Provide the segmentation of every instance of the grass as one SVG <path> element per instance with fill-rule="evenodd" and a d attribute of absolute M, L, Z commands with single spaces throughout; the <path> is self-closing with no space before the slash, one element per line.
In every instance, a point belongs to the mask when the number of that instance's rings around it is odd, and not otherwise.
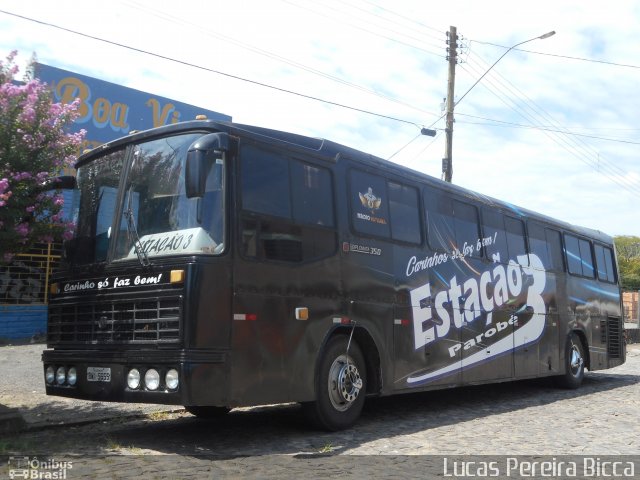
<path fill-rule="evenodd" d="M 16 438 L 18 439 L 0 439 L 0 455 L 30 453 L 36 451 L 37 442 L 32 439 Z"/>
<path fill-rule="evenodd" d="M 319 449 L 319 453 L 330 453 L 333 449 L 333 447 L 331 443 L 328 443 L 323 446 L 323 447 Z"/>

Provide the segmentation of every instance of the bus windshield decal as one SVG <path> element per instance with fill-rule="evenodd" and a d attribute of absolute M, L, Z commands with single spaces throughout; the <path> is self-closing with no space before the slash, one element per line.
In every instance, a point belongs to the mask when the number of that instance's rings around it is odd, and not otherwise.
<path fill-rule="evenodd" d="M 170 283 L 170 276 L 169 272 L 131 275 L 123 275 L 94 278 L 71 282 L 67 282 L 61 285 L 61 291 L 67 293 L 74 293 L 98 291 L 119 289 L 127 287 L 139 287 L 161 285 Z"/>
<path fill-rule="evenodd" d="M 154 256 L 185 253 L 217 253 L 219 247 L 204 229 L 200 228 L 189 229 L 145 235 L 140 239 L 141 251 L 148 256 Z M 126 259 L 133 259 L 137 258 L 136 248 L 135 244 L 130 250 Z"/>

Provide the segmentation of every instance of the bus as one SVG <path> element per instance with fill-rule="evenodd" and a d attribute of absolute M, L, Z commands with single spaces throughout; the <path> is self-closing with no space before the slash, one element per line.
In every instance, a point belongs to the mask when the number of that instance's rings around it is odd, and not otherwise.
<path fill-rule="evenodd" d="M 551 376 L 563 387 L 577 388 L 588 371 L 620 366 L 625 360 L 621 298 L 613 239 L 599 231 L 573 226 L 431 177 L 330 141 L 246 125 L 203 119 L 160 127 L 115 140 L 80 156 L 76 165 L 79 199 L 75 237 L 64 245 L 64 262 L 51 284 L 46 349 L 42 354 L 46 394 L 93 400 L 181 405 L 197 417 L 211 418 L 237 407 L 298 401 L 314 424 L 331 431 L 350 427 L 359 417 L 366 397 Z"/>

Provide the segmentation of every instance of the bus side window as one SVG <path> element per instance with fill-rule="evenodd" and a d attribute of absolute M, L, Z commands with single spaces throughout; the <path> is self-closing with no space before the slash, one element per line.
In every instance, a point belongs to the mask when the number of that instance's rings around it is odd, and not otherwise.
<path fill-rule="evenodd" d="M 250 146 L 245 146 L 242 151 L 241 173 L 242 209 L 259 213 L 287 218 L 291 218 L 290 184 L 288 160 L 271 152 L 263 151 Z"/>
<path fill-rule="evenodd" d="M 508 254 L 507 239 L 504 223 L 504 216 L 499 212 L 488 209 L 483 209 L 483 234 L 485 239 L 490 239 L 490 242 L 486 242 L 485 249 L 486 255 L 488 259 L 494 262 L 499 262 L 508 263 L 509 258 Z"/>
<path fill-rule="evenodd" d="M 545 232 L 550 260 L 549 268 L 555 271 L 564 271 L 564 264 L 562 252 L 561 235 L 559 231 L 551 229 L 545 228 Z"/>
<path fill-rule="evenodd" d="M 594 265 L 590 242 L 581 238 L 579 241 L 580 251 L 582 262 L 583 275 L 592 278 L 594 277 Z"/>
<path fill-rule="evenodd" d="M 455 237 L 458 250 L 466 256 L 470 254 L 471 256 L 478 257 L 482 257 L 482 248 L 477 249 L 477 241 L 480 237 L 479 230 L 478 212 L 475 206 L 455 200 L 453 202 Z M 472 249 L 468 250 L 469 246 Z"/>
<path fill-rule="evenodd" d="M 528 227 L 528 232 L 529 244 L 531 253 L 537 256 L 541 260 L 542 264 L 546 270 L 551 270 L 551 260 L 545 230 L 543 226 L 534 222 L 529 222 Z"/>
<path fill-rule="evenodd" d="M 293 212 L 293 218 L 295 222 L 313 225 L 320 225 L 330 227 L 334 226 L 333 192 L 330 172 L 326 169 L 306 164 L 296 161 L 291 161 L 291 177 Z"/>
<path fill-rule="evenodd" d="M 521 220 L 510 217 L 505 217 L 505 226 L 507 237 L 507 241 L 509 253 L 509 259 L 516 261 L 519 256 L 523 256 L 527 254 L 524 232 L 524 225 Z"/>
<path fill-rule="evenodd" d="M 560 233 L 555 230 L 546 228 L 542 225 L 536 222 L 528 222 L 528 235 L 530 252 L 535 255 L 540 259 L 545 270 L 550 271 L 564 271 L 564 266 L 562 256 L 562 250 Z"/>
<path fill-rule="evenodd" d="M 590 242 L 586 240 L 578 238 L 572 235 L 565 234 L 565 250 L 569 272 L 572 274 L 592 278 L 594 277 L 593 257 L 592 256 Z"/>
<path fill-rule="evenodd" d="M 451 198 L 445 194 L 437 191 L 429 190 L 425 196 L 425 210 L 427 214 L 428 232 L 428 242 L 431 248 L 438 251 L 453 252 L 455 240 L 455 232 L 453 211 L 453 207 Z"/>
<path fill-rule="evenodd" d="M 284 262 L 303 262 L 335 254 L 337 244 L 336 239 L 333 200 L 333 191 L 330 171 L 248 146 L 244 146 L 241 152 L 241 176 L 242 214 L 241 229 L 242 253 L 243 257 Z"/>
<path fill-rule="evenodd" d="M 613 262 L 613 255 L 611 249 L 597 244 L 595 244 L 594 248 L 596 260 L 598 279 L 607 282 L 614 283 L 616 282 L 615 273 Z"/>
<path fill-rule="evenodd" d="M 389 202 L 389 207 L 391 223 L 391 233 L 393 239 L 417 244 L 421 242 L 421 226 L 418 203 L 418 194 L 415 188 L 406 186 L 391 182 L 388 182 Z"/>

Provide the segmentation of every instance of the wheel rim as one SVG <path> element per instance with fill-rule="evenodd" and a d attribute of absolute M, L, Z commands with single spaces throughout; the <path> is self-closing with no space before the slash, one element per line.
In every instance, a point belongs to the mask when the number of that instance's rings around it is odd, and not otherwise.
<path fill-rule="evenodd" d="M 579 348 L 576 344 L 572 343 L 571 348 L 571 352 L 570 367 L 572 375 L 575 377 L 579 376 L 582 369 L 584 363 L 581 352 Z"/>
<path fill-rule="evenodd" d="M 334 408 L 339 411 L 346 411 L 351 407 L 358 397 L 363 385 L 363 382 L 357 367 L 351 358 L 344 355 L 342 355 L 334 360 L 329 371 L 328 382 L 329 398 Z"/>

